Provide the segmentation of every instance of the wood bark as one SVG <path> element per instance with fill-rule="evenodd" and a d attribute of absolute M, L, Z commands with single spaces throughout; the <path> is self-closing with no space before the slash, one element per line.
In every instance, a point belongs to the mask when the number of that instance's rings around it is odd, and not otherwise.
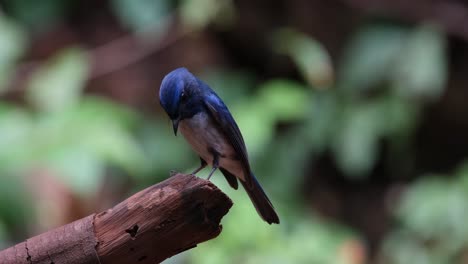
<path fill-rule="evenodd" d="M 65 263 L 69 264 L 104 263 L 120 264 L 129 263 L 158 263 L 169 257 L 194 247 L 199 243 L 216 237 L 220 233 L 222 228 L 220 224 L 221 219 L 228 211 L 232 205 L 232 201 L 213 184 L 206 180 L 190 175 L 177 174 L 166 180 L 141 191 L 135 194 L 112 208 L 98 214 L 94 214 L 32 238 L 0 252 L 0 264 L 54 264 Z"/>

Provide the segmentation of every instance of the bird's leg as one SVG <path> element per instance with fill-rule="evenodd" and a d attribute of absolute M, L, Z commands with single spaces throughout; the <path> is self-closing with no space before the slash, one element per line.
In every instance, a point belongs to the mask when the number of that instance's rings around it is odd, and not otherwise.
<path fill-rule="evenodd" d="M 209 180 L 214 172 L 215 172 L 217 168 L 218 170 L 219 164 L 219 155 L 214 155 L 213 162 L 213 167 L 209 175 L 208 176 L 207 180 Z"/>
<path fill-rule="evenodd" d="M 207 166 L 207 163 L 200 157 L 201 164 L 200 167 L 193 171 L 191 174 L 194 175 Z"/>

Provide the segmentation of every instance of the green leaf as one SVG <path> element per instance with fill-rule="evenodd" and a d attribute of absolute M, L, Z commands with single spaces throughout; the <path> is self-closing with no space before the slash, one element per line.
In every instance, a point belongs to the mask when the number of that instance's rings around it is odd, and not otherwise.
<path fill-rule="evenodd" d="M 463 191 L 468 194 L 468 162 L 464 161 L 459 167 L 456 172 L 456 174 L 459 180 L 459 184 Z"/>
<path fill-rule="evenodd" d="M 292 121 L 304 118 L 307 106 L 310 102 L 310 94 L 308 89 L 303 85 L 294 81 L 282 79 L 274 79 L 266 82 L 259 87 L 258 104 L 261 104 L 263 108 L 266 108 L 271 117 L 275 122 L 282 121 Z"/>
<path fill-rule="evenodd" d="M 44 153 L 46 160 L 42 162 L 42 165 L 50 169 L 55 173 L 50 174 L 62 180 L 73 192 L 82 196 L 83 197 L 89 197 L 97 192 L 98 188 L 100 188 L 104 174 L 105 164 L 104 159 L 100 158 L 95 152 L 91 151 L 84 146 L 77 146 L 65 145 L 61 148 L 58 148 L 48 153 Z"/>
<path fill-rule="evenodd" d="M 61 52 L 48 61 L 47 64 L 38 69 L 31 77 L 27 91 L 26 98 L 31 104 L 39 110 L 47 112 L 61 111 L 74 105 L 79 99 L 87 78 L 89 67 L 88 61 L 85 52 L 76 48 L 71 48 Z"/>
<path fill-rule="evenodd" d="M 445 37 L 442 31 L 435 27 L 426 25 L 418 28 L 411 33 L 407 42 L 403 48 L 403 50 L 397 61 L 396 67 L 393 68 L 393 80 L 395 88 L 402 94 L 408 96 L 412 96 L 428 98 L 438 98 L 444 90 L 448 76 L 448 70 L 446 50 L 446 44 Z"/>
<path fill-rule="evenodd" d="M 6 225 L 2 220 L 1 218 L 0 220 L 0 248 L 2 248 L 3 249 L 8 247 L 8 243 L 5 241 L 7 241 L 8 229 Z"/>
<path fill-rule="evenodd" d="M 441 263 L 461 263 L 468 239 L 468 233 L 465 220 L 468 216 L 468 207 L 466 203 L 468 196 L 468 191 L 464 185 L 467 177 L 464 173 L 465 165 L 458 170 L 456 177 L 449 177 L 445 175 L 426 175 L 408 186 L 401 197 L 401 202 L 393 213 L 402 225 L 391 233 L 384 243 L 382 255 L 392 263 L 428 263 L 432 264 Z"/>
<path fill-rule="evenodd" d="M 167 20 L 170 9 L 170 1 L 164 0 L 152 1 L 154 0 L 112 0 L 112 7 L 115 13 L 123 25 L 136 32 L 145 32 L 149 31 L 158 32 L 167 26 Z"/>
<path fill-rule="evenodd" d="M 181 2 L 180 10 L 182 19 L 184 24 L 188 27 L 196 29 L 201 29 L 205 27 L 209 24 L 215 22 L 219 24 L 228 25 L 232 24 L 235 19 L 235 8 L 232 0 L 185 0 Z"/>
<path fill-rule="evenodd" d="M 404 195 L 402 202 L 396 213 L 398 218 L 402 221 L 406 228 L 416 233 L 421 239 L 441 239 L 447 243 L 456 243 L 459 247 L 468 242 L 468 231 L 466 227 L 464 219 L 468 219 L 468 205 L 465 203 L 468 198 L 468 194 L 459 183 L 458 179 L 452 180 L 446 180 L 440 177 L 431 176 L 423 178 L 412 185 Z"/>
<path fill-rule="evenodd" d="M 19 108 L 12 105 L 0 103 L 0 171 L 5 172 L 13 172 L 23 168 L 25 163 L 28 159 L 28 154 L 31 147 L 31 136 L 34 129 L 34 124 L 32 119 L 28 113 Z"/>
<path fill-rule="evenodd" d="M 5 5 L 10 14 L 17 20 L 21 23 L 35 30 L 45 30 L 52 25 L 57 23 L 57 21 L 61 19 L 68 8 L 72 6 L 73 1 L 51 0 L 33 1 L 25 0 L 7 0 Z"/>
<path fill-rule="evenodd" d="M 98 128 L 96 123 L 80 141 L 89 151 L 96 154 L 101 159 L 112 165 L 126 170 L 130 175 L 137 176 L 146 170 L 146 165 L 149 162 L 144 154 L 142 149 L 136 140 L 130 133 L 130 132 L 110 123 L 102 124 L 102 128 Z"/>
<path fill-rule="evenodd" d="M 404 230 L 400 230 L 390 233 L 385 239 L 380 254 L 380 259 L 386 260 L 381 263 L 404 264 L 410 263 L 419 264 L 449 264 L 446 259 L 444 262 L 440 255 L 436 254 L 430 249 L 424 247 L 424 244 L 419 241 L 410 233 Z"/>
<path fill-rule="evenodd" d="M 249 153 L 255 154 L 261 152 L 267 144 L 271 142 L 274 134 L 276 123 L 283 121 L 295 121 L 304 117 L 306 107 L 309 101 L 308 92 L 311 92 L 307 88 L 300 84 L 293 81 L 283 80 L 272 80 L 263 84 L 259 88 L 259 93 L 253 98 L 239 102 L 230 108 L 243 134 L 247 146 L 249 146 Z"/>
<path fill-rule="evenodd" d="M 303 76 L 312 87 L 325 88 L 331 86 L 334 78 L 333 68 L 330 56 L 324 47 L 319 42 L 308 36 L 292 29 L 285 28 L 277 31 L 273 36 L 273 45 L 278 52 L 291 56 L 298 67 Z"/>
<path fill-rule="evenodd" d="M 303 129 L 305 137 L 311 149 L 314 153 L 320 153 L 325 150 L 331 143 L 340 126 L 339 121 L 340 109 L 340 105 L 337 99 L 335 90 L 324 90 L 314 94 L 312 101 L 308 107 Z"/>
<path fill-rule="evenodd" d="M 76 123 L 78 132 L 81 126 L 82 132 L 79 142 L 90 151 L 96 153 L 98 157 L 113 165 L 117 166 L 126 170 L 133 175 L 137 175 L 145 170 L 145 165 L 148 162 L 137 140 L 133 134 L 131 129 L 135 127 L 136 123 L 140 120 L 137 113 L 126 107 L 102 98 L 94 97 L 86 97 L 82 102 L 77 110 L 68 120 Z"/>
<path fill-rule="evenodd" d="M 393 94 L 389 94 L 384 96 L 378 102 L 386 109 L 384 114 L 386 123 L 384 123 L 386 135 L 391 136 L 400 136 L 409 135 L 414 129 L 418 123 L 419 111 L 420 106 L 400 96 L 397 96 Z"/>
<path fill-rule="evenodd" d="M 39 116 L 31 137 L 32 145 L 28 148 L 30 160 L 27 166 L 43 166 L 52 170 L 78 193 L 85 194 L 95 191 L 91 186 L 98 186 L 104 174 L 104 169 L 110 165 L 124 170 L 134 177 L 145 171 L 148 162 L 141 147 L 131 131 L 138 117 L 135 113 L 124 106 L 116 104 L 104 99 L 91 97 L 85 97 L 82 102 L 59 112 L 43 114 Z"/>
<path fill-rule="evenodd" d="M 202 74 L 202 80 L 215 90 L 217 94 L 221 97 L 228 107 L 246 99 L 248 96 L 249 89 L 253 88 L 255 83 L 254 75 L 246 71 L 239 70 L 241 71 L 218 69 L 210 69 Z"/>
<path fill-rule="evenodd" d="M 375 103 L 373 104 L 364 104 L 352 105 L 347 109 L 345 109 L 342 118 L 342 126 L 337 133 L 332 146 L 334 151 L 335 157 L 340 168 L 344 170 L 348 175 L 356 177 L 363 177 L 371 170 L 375 163 L 378 149 L 378 140 L 382 133 L 384 122 L 382 118 L 384 110 L 380 104 Z"/>
<path fill-rule="evenodd" d="M 5 91 L 10 76 L 13 72 L 15 63 L 19 58 L 25 52 L 27 41 L 25 32 L 17 25 L 8 19 L 4 16 L 0 14 L 0 36 L 2 36 L 0 39 L 0 94 Z"/>
<path fill-rule="evenodd" d="M 6 226 L 9 231 L 24 228 L 29 223 L 28 220 L 32 217 L 31 202 L 29 192 L 25 188 L 24 178 L 16 177 L 16 175 L 6 173 L 2 172 L 0 179 L 0 221 Z"/>
<path fill-rule="evenodd" d="M 388 79 L 389 72 L 393 69 L 395 63 L 407 38 L 407 30 L 403 28 L 395 26 L 379 25 L 374 25 L 363 29 L 352 39 L 350 44 L 346 50 L 340 68 L 337 87 L 342 90 L 353 92 L 364 91 L 375 88 L 377 84 Z"/>
<path fill-rule="evenodd" d="M 266 145 L 270 143 L 273 137 L 275 123 L 273 118 L 268 109 L 261 104 L 255 104 L 248 100 L 237 104 L 233 107 L 230 108 L 235 119 L 241 131 L 248 149 L 249 154 L 255 155 L 263 150 Z"/>
<path fill-rule="evenodd" d="M 138 130 L 138 138 L 143 149 L 145 157 L 147 171 L 145 172 L 145 176 L 152 181 L 156 180 L 155 176 L 167 177 L 167 173 L 172 170 L 187 172 L 189 172 L 189 166 L 199 166 L 199 161 L 195 153 L 191 150 L 189 148 L 188 144 L 180 137 L 175 137 L 170 126 L 169 120 L 164 120 L 165 122 L 161 120 L 146 120 Z"/>

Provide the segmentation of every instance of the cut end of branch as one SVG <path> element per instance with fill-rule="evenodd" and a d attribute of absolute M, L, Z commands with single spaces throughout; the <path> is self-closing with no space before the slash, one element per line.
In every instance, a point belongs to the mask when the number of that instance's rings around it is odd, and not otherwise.
<path fill-rule="evenodd" d="M 96 215 L 95 222 L 95 231 L 98 242 L 97 251 L 104 263 L 156 263 L 183 251 L 194 247 L 199 243 L 216 237 L 222 230 L 220 223 L 221 219 L 229 210 L 233 202 L 211 182 L 192 175 L 177 174 L 164 181 L 139 192 L 113 208 Z"/>

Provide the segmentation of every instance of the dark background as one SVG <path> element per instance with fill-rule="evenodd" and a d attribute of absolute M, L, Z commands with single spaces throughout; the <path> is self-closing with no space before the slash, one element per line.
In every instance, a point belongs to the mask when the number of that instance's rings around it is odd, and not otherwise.
<path fill-rule="evenodd" d="M 260 220 L 244 192 L 231 190 L 218 173 L 213 181 L 234 200 L 234 206 L 223 221 L 223 232 L 220 237 L 166 262 L 175 263 L 468 263 L 468 166 L 465 162 L 468 151 L 468 77 L 468 4 L 464 1 L 435 1 L 345 0 L 319 1 L 143 0 L 79 1 L 47 0 L 43 1 L 3 0 L 0 4 L 0 247 L 5 247 L 38 233 L 107 208 L 138 190 L 167 178 L 171 169 L 188 172 L 198 165 L 197 158 L 181 137 L 173 137 L 168 119 L 158 102 L 159 85 L 165 74 L 177 67 L 186 67 L 210 85 L 226 102 L 243 132 L 254 171 L 280 214 L 281 226 L 269 226 Z M 207 170 L 198 175 L 206 178 Z"/>

